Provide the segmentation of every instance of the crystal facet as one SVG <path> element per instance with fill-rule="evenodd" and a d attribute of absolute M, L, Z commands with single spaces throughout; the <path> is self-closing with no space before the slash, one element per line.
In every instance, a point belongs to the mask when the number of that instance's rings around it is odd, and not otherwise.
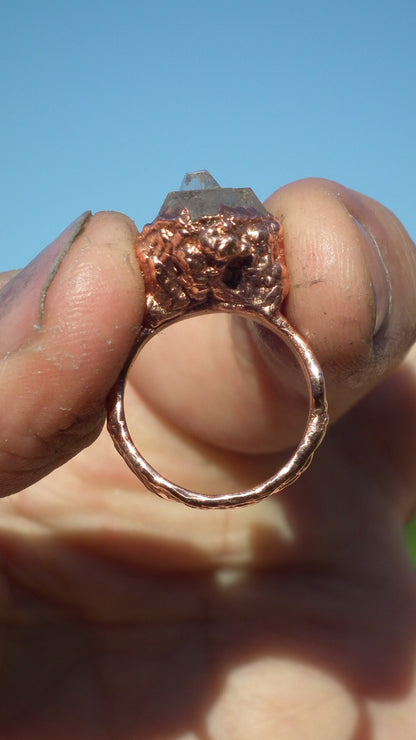
<path fill-rule="evenodd" d="M 196 220 L 203 216 L 212 216 L 219 215 L 225 209 L 230 208 L 241 209 L 261 215 L 269 214 L 251 188 L 221 188 L 207 170 L 186 174 L 181 187 L 192 186 L 193 189 L 182 189 L 168 194 L 159 212 L 158 217 L 168 219 L 179 217 L 184 209 L 188 209 L 192 220 Z M 195 188 L 198 183 L 199 187 Z"/>

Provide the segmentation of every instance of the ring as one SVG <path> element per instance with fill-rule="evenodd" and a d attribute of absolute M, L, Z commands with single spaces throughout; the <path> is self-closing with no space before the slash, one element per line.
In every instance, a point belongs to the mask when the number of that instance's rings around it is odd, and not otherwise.
<path fill-rule="evenodd" d="M 165 499 L 175 500 L 196 508 L 224 508 L 244 506 L 258 502 L 292 484 L 308 467 L 315 451 L 325 435 L 328 419 L 324 375 L 308 345 L 281 313 L 280 308 L 289 291 L 289 279 L 285 260 L 281 226 L 277 219 L 266 210 L 250 188 L 221 188 L 207 170 L 186 174 L 180 190 L 168 194 L 156 219 L 144 227 L 139 237 L 137 248 L 138 260 L 143 273 L 146 293 L 146 310 L 142 326 L 130 355 L 107 400 L 107 425 L 115 446 L 127 464 L 148 489 Z M 214 312 L 233 313 L 253 320 L 271 330 L 284 340 L 296 357 L 305 377 L 309 392 L 309 412 L 303 436 L 287 463 L 266 481 L 250 489 L 233 493 L 201 494 L 179 486 L 159 474 L 138 451 L 129 433 L 124 410 L 124 391 L 128 371 L 133 360 L 149 340 L 167 326 L 190 316 Z"/>

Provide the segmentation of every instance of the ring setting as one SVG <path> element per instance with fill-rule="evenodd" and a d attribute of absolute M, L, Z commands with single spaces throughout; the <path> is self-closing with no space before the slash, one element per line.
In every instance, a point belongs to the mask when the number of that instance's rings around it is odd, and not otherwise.
<path fill-rule="evenodd" d="M 281 313 L 281 306 L 289 291 L 289 278 L 285 259 L 281 225 L 276 218 L 267 211 L 250 188 L 221 188 L 208 171 L 204 170 L 185 175 L 181 189 L 168 194 L 156 219 L 142 229 L 137 245 L 137 257 L 143 274 L 146 294 L 146 308 L 143 322 L 132 351 L 107 401 L 108 412 L 107 425 L 116 448 L 128 465 L 149 490 L 166 499 L 179 501 L 195 508 L 227 508 L 243 506 L 258 502 L 292 484 L 309 465 L 315 451 L 325 435 L 328 419 L 324 377 L 317 361 L 308 345 Z M 136 356 L 152 337 L 167 326 L 190 316 L 216 312 L 233 313 L 253 320 L 274 332 L 284 340 L 296 357 L 305 377 L 309 392 L 309 410 L 305 430 L 297 447 L 285 465 L 266 481 L 247 490 L 230 493 L 202 494 L 183 488 L 159 474 L 143 457 L 134 444 L 127 425 L 124 406 L 124 390 L 129 368 Z"/>

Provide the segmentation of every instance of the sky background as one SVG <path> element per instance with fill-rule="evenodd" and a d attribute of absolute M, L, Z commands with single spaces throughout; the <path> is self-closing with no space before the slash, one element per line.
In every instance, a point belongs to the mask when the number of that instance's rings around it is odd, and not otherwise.
<path fill-rule="evenodd" d="M 322 175 L 375 197 L 396 212 L 415 239 L 416 125 L 416 1 L 320 0 L 236 2 L 232 0 L 183 1 L 95 0 L 47 1 L 0 0 L 0 210 L 0 269 L 21 267 L 84 210 L 116 209 L 129 214 L 140 227 L 155 217 L 167 191 L 177 189 L 186 170 L 208 168 L 223 186 L 251 186 L 262 199 L 279 186 L 302 177 Z"/>

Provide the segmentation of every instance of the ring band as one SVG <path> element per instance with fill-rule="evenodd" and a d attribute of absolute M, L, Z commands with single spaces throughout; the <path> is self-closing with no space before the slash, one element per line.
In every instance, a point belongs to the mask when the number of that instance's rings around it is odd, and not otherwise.
<path fill-rule="evenodd" d="M 196 508 L 225 508 L 245 506 L 259 501 L 281 490 L 295 481 L 309 465 L 315 451 L 325 435 L 328 419 L 324 377 L 320 367 L 308 345 L 280 312 L 281 305 L 289 290 L 289 281 L 284 256 L 282 233 L 279 222 L 267 212 L 250 189 L 222 189 L 206 170 L 185 176 L 185 189 L 168 195 L 156 220 L 142 229 L 137 247 L 137 255 L 144 277 L 146 296 L 146 310 L 142 326 L 130 355 L 107 401 L 108 414 L 107 425 L 116 448 L 131 469 L 149 490 L 166 499 L 175 500 Z M 131 437 L 126 420 L 124 406 L 124 389 L 130 365 L 146 343 L 162 329 L 185 318 L 214 312 L 231 313 L 251 319 L 276 333 L 294 353 L 304 374 L 309 392 L 309 411 L 305 431 L 296 449 L 286 464 L 271 477 L 255 487 L 239 492 L 208 495 L 191 491 L 172 482 L 157 472 L 138 451 Z M 202 180 L 203 188 L 194 188 Z"/>

